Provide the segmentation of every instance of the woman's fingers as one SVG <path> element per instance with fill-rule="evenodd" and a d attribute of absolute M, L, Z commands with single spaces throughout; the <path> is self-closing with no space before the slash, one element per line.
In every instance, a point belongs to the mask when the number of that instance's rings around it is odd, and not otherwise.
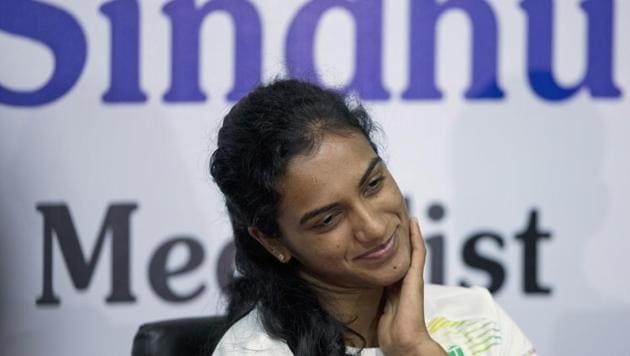
<path fill-rule="evenodd" d="M 423 283 L 423 273 L 425 258 L 425 249 L 418 223 L 417 218 L 412 218 L 409 223 L 410 227 L 410 236 L 409 236 L 411 248 L 411 258 L 410 267 L 404 279 L 403 284 L 418 284 L 418 287 L 421 287 Z"/>

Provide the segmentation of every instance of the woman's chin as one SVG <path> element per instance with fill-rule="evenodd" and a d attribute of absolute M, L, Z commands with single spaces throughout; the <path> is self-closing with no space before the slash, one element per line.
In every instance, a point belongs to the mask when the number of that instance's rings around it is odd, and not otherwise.
<path fill-rule="evenodd" d="M 402 240 L 402 243 L 398 246 L 398 250 L 396 255 L 387 267 L 390 271 L 392 281 L 390 285 L 395 283 L 403 279 L 407 272 L 410 267 L 411 262 L 411 258 L 409 250 L 409 246 L 408 241 Z"/>
<path fill-rule="evenodd" d="M 405 276 L 410 266 L 410 258 L 401 258 L 403 259 L 393 261 L 390 265 L 386 267 L 387 269 L 386 271 L 382 271 L 382 281 L 378 284 L 384 287 L 390 286 L 395 284 L 402 280 Z"/>

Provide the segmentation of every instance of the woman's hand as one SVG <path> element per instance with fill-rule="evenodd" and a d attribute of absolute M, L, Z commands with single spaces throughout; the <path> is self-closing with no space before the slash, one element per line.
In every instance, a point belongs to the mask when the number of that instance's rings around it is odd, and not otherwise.
<path fill-rule="evenodd" d="M 432 339 L 427 330 L 424 318 L 424 288 L 423 271 L 426 253 L 417 220 L 413 217 L 409 222 L 411 253 L 411 261 L 410 266 L 406 274 L 400 282 L 386 288 L 385 302 L 378 326 L 378 334 L 379 344 L 384 353 L 389 356 L 398 355 L 420 355 L 425 356 L 446 355 L 445 351 Z"/>

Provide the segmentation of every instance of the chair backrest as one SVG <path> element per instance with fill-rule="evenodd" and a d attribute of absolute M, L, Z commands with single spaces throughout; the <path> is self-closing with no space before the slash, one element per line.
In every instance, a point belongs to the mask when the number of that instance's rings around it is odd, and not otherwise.
<path fill-rule="evenodd" d="M 169 320 L 147 323 L 140 326 L 134 338 L 132 350 L 132 356 L 173 356 L 177 355 L 204 356 L 210 355 L 218 342 L 227 329 L 224 316 L 211 316 L 213 317 L 190 318 Z"/>

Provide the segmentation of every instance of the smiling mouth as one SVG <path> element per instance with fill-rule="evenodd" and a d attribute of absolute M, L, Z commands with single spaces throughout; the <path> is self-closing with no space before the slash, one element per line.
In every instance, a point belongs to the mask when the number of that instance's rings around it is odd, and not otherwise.
<path fill-rule="evenodd" d="M 388 255 L 393 251 L 395 243 L 394 238 L 396 234 L 392 234 L 388 240 L 382 244 L 362 254 L 354 259 L 379 259 L 384 257 Z"/>

